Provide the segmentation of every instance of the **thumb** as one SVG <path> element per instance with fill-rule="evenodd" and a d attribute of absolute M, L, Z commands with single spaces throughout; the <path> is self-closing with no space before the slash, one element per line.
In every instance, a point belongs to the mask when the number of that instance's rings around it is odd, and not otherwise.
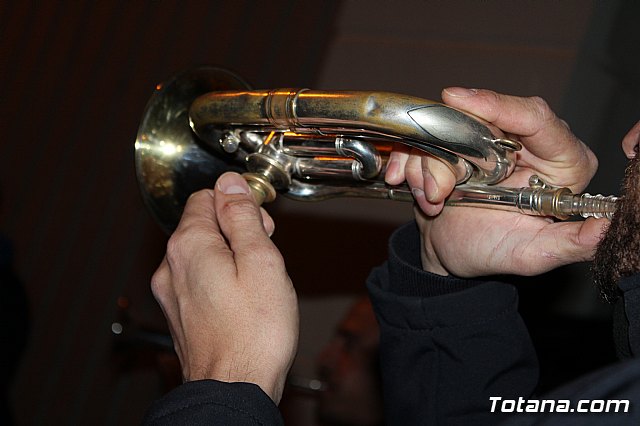
<path fill-rule="evenodd" d="M 219 225 L 223 235 L 227 238 L 230 248 L 236 255 L 248 248 L 256 249 L 263 244 L 271 245 L 265 224 L 273 222 L 265 219 L 269 215 L 264 214 L 256 204 L 247 183 L 243 177 L 236 173 L 227 172 L 218 179 L 215 188 L 215 209 Z"/>
<path fill-rule="evenodd" d="M 532 256 L 539 256 L 538 261 L 549 266 L 540 268 L 543 272 L 562 265 L 591 260 L 599 242 L 610 223 L 608 219 L 601 219 L 589 218 L 584 221 L 577 221 L 557 222 L 547 227 L 537 235 L 538 239 L 535 245 L 538 253 L 531 253 Z M 532 263 L 536 263 L 536 259 Z"/>

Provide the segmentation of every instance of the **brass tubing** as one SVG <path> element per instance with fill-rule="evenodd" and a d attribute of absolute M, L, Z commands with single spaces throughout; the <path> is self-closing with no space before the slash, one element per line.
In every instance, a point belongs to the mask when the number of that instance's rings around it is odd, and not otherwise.
<path fill-rule="evenodd" d="M 512 172 L 514 165 L 514 151 L 520 148 L 518 142 L 504 140 L 504 134 L 496 128 L 462 112 L 435 102 L 405 95 L 383 92 L 327 92 L 302 89 L 279 89 L 271 91 L 212 92 L 199 97 L 190 106 L 189 115 L 193 130 L 202 137 L 206 138 L 210 127 L 270 126 L 275 129 L 297 131 L 340 128 L 347 133 L 382 135 L 437 156 L 450 165 L 459 184 L 471 178 L 474 182 L 489 184 L 499 182 Z"/>

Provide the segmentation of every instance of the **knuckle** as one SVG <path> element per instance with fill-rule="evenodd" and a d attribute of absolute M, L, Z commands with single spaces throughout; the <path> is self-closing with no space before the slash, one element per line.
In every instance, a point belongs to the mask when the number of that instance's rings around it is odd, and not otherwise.
<path fill-rule="evenodd" d="M 234 221 L 244 221 L 253 219 L 258 220 L 257 208 L 254 203 L 244 196 L 243 198 L 235 199 L 229 201 L 223 205 L 220 213 L 228 219 Z"/>
<path fill-rule="evenodd" d="M 405 165 L 405 177 L 407 184 L 411 187 L 422 187 L 423 174 L 429 172 L 428 167 L 429 166 L 425 166 L 421 159 L 422 157 L 416 154 L 412 154 L 409 158 Z"/>
<path fill-rule="evenodd" d="M 582 166 L 585 172 L 583 176 L 583 181 L 579 188 L 576 188 L 578 192 L 582 191 L 595 175 L 598 169 L 598 161 L 593 153 L 589 152 L 586 156 L 587 158 L 585 162 L 587 164 L 584 166 Z"/>
<path fill-rule="evenodd" d="M 411 190 L 415 189 L 424 190 L 424 183 L 423 174 L 421 173 L 413 173 L 411 174 L 407 174 L 406 179 L 407 184 Z"/>
<path fill-rule="evenodd" d="M 531 101 L 534 109 L 534 112 L 537 116 L 540 121 L 546 122 L 554 120 L 556 118 L 555 114 L 546 100 L 539 96 L 535 96 L 528 99 L 532 100 Z"/>
<path fill-rule="evenodd" d="M 167 242 L 166 256 L 167 262 L 172 270 L 178 265 L 180 265 L 188 250 L 188 243 L 187 245 L 189 229 L 181 228 L 174 232 Z"/>
<path fill-rule="evenodd" d="M 211 200 L 214 196 L 214 191 L 210 189 L 203 189 L 193 193 L 188 197 L 187 202 L 188 203 L 212 202 L 211 201 Z"/>
<path fill-rule="evenodd" d="M 429 172 L 435 177 L 438 182 L 443 182 L 447 186 L 451 185 L 452 187 L 455 183 L 455 175 L 450 166 L 442 160 L 436 157 L 426 156 L 427 160 L 426 165 Z"/>
<path fill-rule="evenodd" d="M 215 248 L 219 249 L 228 247 L 228 244 L 223 235 L 217 230 L 200 221 L 194 220 L 182 224 L 177 228 L 167 241 L 165 258 L 168 266 L 171 273 L 183 273 L 188 267 L 191 260 L 198 257 L 206 250 Z"/>
<path fill-rule="evenodd" d="M 251 257 L 255 261 L 259 261 L 272 255 L 270 244 L 271 246 L 270 240 L 266 239 L 258 238 L 252 238 L 251 240 L 247 241 L 243 245 L 241 249 L 246 255 Z"/>
<path fill-rule="evenodd" d="M 167 280 L 164 275 L 159 269 L 152 276 L 150 285 L 152 293 L 154 297 L 158 302 L 162 304 L 166 297 L 167 292 L 169 287 Z"/>
<path fill-rule="evenodd" d="M 185 221 L 186 217 L 200 216 L 203 210 L 208 206 L 212 205 L 213 201 L 214 193 L 212 190 L 207 189 L 201 190 L 191 194 L 186 201 L 181 222 Z"/>
<path fill-rule="evenodd" d="M 504 96 L 492 90 L 486 89 L 478 89 L 478 93 L 486 104 L 489 109 L 494 110 L 499 104 L 503 102 Z"/>
<path fill-rule="evenodd" d="M 264 252 L 259 260 L 259 264 L 264 270 L 279 271 L 285 270 L 285 263 L 283 258 L 281 254 L 276 250 L 268 250 Z"/>
<path fill-rule="evenodd" d="M 504 110 L 504 105 L 506 101 L 506 97 L 494 91 L 486 89 L 481 89 L 478 93 L 482 98 L 484 106 L 482 107 L 482 111 L 470 111 L 476 113 L 489 122 L 493 122 L 500 121 Z"/>
<path fill-rule="evenodd" d="M 243 255 L 262 270 L 265 271 L 284 268 L 284 259 L 280 252 L 270 240 L 257 239 L 248 243 L 242 248 Z"/>
<path fill-rule="evenodd" d="M 594 174 L 599 165 L 599 161 L 597 157 L 594 152 L 587 148 L 586 153 L 587 161 L 590 167 L 593 170 Z"/>
<path fill-rule="evenodd" d="M 492 90 L 486 89 L 484 89 L 480 92 L 482 96 L 483 96 L 490 102 L 494 104 L 500 103 L 501 99 L 501 95 L 500 95 L 496 92 Z"/>
<path fill-rule="evenodd" d="M 560 124 L 564 126 L 568 131 L 571 131 L 571 128 L 568 122 L 563 119 L 558 118 L 560 119 L 559 120 Z"/>

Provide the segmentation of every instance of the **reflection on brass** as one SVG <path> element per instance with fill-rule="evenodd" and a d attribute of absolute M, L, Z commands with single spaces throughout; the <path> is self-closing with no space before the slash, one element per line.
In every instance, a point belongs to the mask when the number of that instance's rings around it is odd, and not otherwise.
<path fill-rule="evenodd" d="M 140 179 L 142 180 L 142 184 L 148 189 L 150 196 L 155 198 L 170 197 L 174 190 L 173 179 L 173 171 L 168 163 L 160 160 L 156 157 L 146 156 L 141 156 L 140 172 Z"/>
<path fill-rule="evenodd" d="M 448 204 L 481 207 L 490 207 L 536 215 L 548 215 L 563 218 L 577 214 L 585 216 L 609 216 L 615 208 L 615 197 L 608 197 L 571 194 L 566 188 L 547 188 L 533 182 L 529 188 L 512 189 L 495 186 L 513 172 L 520 142 L 509 139 L 496 127 L 466 113 L 432 101 L 395 93 L 346 91 L 330 92 L 301 89 L 252 90 L 242 78 L 222 68 L 201 67 L 186 72 L 163 84 L 158 85 L 145 110 L 136 141 L 136 168 L 141 191 L 146 204 L 161 226 L 169 233 L 177 224 L 189 194 L 206 187 L 212 187 L 219 176 L 229 170 L 247 174 L 250 185 L 260 202 L 273 200 L 276 192 L 296 200 L 320 200 L 332 197 L 349 196 L 411 201 L 413 196 L 406 185 L 390 186 L 383 183 L 391 145 L 403 144 L 437 157 L 450 167 L 457 180 L 457 187 Z"/>

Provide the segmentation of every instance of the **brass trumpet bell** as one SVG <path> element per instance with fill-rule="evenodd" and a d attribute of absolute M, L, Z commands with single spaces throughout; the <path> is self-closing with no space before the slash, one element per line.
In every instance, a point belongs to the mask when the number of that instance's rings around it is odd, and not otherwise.
<path fill-rule="evenodd" d="M 192 193 L 205 188 L 212 188 L 218 177 L 226 171 L 245 172 L 242 166 L 234 165 L 231 156 L 208 149 L 190 129 L 189 109 L 194 100 L 205 93 L 226 90 L 246 90 L 250 88 L 242 78 L 227 70 L 215 67 L 200 67 L 178 75 L 164 84 L 158 84 L 146 107 L 135 143 L 135 166 L 139 185 L 144 202 L 160 226 L 169 234 L 177 226 L 187 199 Z"/>

